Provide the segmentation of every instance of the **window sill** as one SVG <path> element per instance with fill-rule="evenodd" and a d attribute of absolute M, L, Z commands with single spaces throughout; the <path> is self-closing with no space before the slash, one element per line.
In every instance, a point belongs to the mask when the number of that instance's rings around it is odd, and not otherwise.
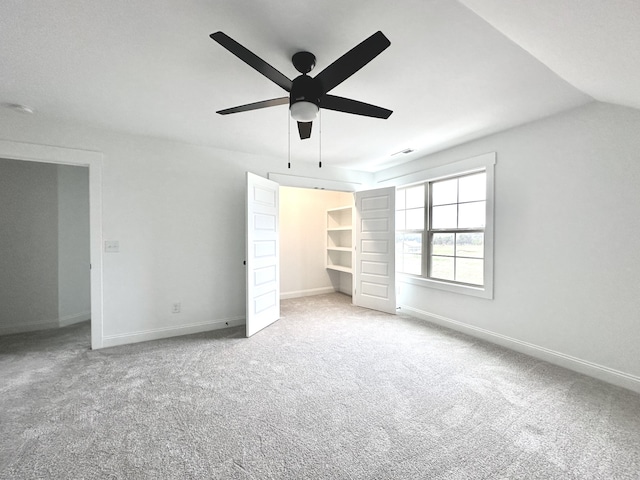
<path fill-rule="evenodd" d="M 399 273 L 397 273 L 397 281 L 403 283 L 419 286 L 427 288 L 432 288 L 445 291 L 488 299 L 493 299 L 493 290 L 485 285 L 484 287 L 477 287 L 466 285 L 455 284 Z"/>

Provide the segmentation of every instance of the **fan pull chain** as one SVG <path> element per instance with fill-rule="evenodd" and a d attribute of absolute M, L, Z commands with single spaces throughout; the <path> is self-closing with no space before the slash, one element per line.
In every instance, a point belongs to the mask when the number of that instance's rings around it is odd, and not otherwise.
<path fill-rule="evenodd" d="M 319 126 L 318 130 L 319 142 L 319 168 L 322 168 L 322 117 L 322 112 L 320 109 L 318 112 L 318 122 Z"/>
<path fill-rule="evenodd" d="M 291 120 L 288 108 L 287 111 L 287 115 L 288 135 L 288 167 L 290 170 L 291 166 Z"/>

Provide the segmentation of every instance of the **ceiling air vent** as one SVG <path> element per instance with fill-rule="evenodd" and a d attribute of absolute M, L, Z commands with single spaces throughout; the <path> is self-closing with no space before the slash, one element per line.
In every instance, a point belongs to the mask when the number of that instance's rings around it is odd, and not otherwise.
<path fill-rule="evenodd" d="M 402 150 L 395 153 L 390 156 L 394 156 L 400 154 L 408 154 L 414 152 L 414 150 L 410 148 L 409 148 Z"/>

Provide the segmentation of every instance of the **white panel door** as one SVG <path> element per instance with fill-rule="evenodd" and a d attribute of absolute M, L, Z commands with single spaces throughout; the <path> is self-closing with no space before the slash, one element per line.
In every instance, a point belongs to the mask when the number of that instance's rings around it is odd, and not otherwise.
<path fill-rule="evenodd" d="M 356 244 L 354 277 L 355 287 L 354 304 L 360 306 L 394 314 L 396 313 L 395 260 L 395 187 L 378 189 L 360 192 L 356 192 Z"/>
<path fill-rule="evenodd" d="M 246 259 L 246 336 L 249 337 L 279 319 L 280 315 L 279 256 L 279 187 L 277 183 L 247 172 L 247 203 L 246 218 L 247 222 Z"/>

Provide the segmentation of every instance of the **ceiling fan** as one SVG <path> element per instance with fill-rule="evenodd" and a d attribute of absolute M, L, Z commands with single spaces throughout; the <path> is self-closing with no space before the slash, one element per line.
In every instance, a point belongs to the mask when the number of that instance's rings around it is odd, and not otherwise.
<path fill-rule="evenodd" d="M 390 42 L 382 32 L 378 31 L 339 58 L 313 78 L 307 75 L 315 66 L 316 58 L 312 53 L 305 51 L 295 53 L 292 58 L 293 65 L 301 75 L 291 80 L 282 73 L 221 31 L 210 34 L 211 38 L 247 64 L 288 92 L 289 96 L 266 100 L 221 110 L 215 113 L 224 115 L 288 104 L 292 118 L 297 121 L 300 139 L 308 139 L 311 135 L 312 123 L 320 108 L 353 114 L 386 119 L 392 114 L 390 110 L 355 100 L 327 94 L 328 92 L 354 74 L 377 56 L 389 46 Z"/>

